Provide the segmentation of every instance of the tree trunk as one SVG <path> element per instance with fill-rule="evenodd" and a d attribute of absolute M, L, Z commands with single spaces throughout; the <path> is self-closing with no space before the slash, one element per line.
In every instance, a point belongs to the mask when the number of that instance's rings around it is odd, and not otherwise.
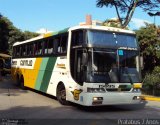
<path fill-rule="evenodd" d="M 127 26 L 129 23 L 133 15 L 138 2 L 138 0 L 136 0 L 133 6 L 132 10 L 128 10 L 128 12 L 126 16 L 126 18 L 124 22 L 121 27 L 123 28 L 127 27 Z"/>

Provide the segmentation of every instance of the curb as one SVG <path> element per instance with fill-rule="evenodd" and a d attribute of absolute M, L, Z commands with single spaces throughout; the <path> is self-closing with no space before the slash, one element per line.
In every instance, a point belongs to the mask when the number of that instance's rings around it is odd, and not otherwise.
<path fill-rule="evenodd" d="M 160 103 L 160 97 L 149 96 L 147 95 L 142 95 L 141 98 L 142 100 L 155 101 L 159 101 Z"/>

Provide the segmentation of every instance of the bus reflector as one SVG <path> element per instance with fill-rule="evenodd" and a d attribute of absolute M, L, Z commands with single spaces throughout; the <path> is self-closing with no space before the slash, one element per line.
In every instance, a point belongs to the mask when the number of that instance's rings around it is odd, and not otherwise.
<path fill-rule="evenodd" d="M 134 83 L 133 86 L 133 88 L 139 89 L 142 88 L 142 83 Z"/>

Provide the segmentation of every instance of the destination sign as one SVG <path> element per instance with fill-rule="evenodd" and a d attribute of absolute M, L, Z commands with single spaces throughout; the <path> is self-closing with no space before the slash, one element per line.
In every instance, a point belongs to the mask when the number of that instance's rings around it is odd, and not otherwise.
<path fill-rule="evenodd" d="M 21 66 L 32 66 L 32 62 L 33 64 L 32 60 L 21 60 L 20 63 Z"/>

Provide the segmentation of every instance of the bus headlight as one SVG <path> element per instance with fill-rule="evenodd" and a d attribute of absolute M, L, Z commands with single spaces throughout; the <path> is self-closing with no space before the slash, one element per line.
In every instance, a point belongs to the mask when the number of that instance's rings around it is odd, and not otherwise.
<path fill-rule="evenodd" d="M 92 105 L 98 105 L 102 104 L 103 100 L 103 97 L 93 97 Z"/>
<path fill-rule="evenodd" d="M 131 91 L 136 92 L 140 92 L 140 89 L 135 89 L 135 88 Z"/>
<path fill-rule="evenodd" d="M 135 96 L 134 95 L 133 100 L 141 100 L 141 97 L 139 96 Z"/>
<path fill-rule="evenodd" d="M 87 92 L 92 93 L 100 93 L 103 92 L 101 93 L 105 92 L 105 89 L 104 88 L 87 88 Z"/>

